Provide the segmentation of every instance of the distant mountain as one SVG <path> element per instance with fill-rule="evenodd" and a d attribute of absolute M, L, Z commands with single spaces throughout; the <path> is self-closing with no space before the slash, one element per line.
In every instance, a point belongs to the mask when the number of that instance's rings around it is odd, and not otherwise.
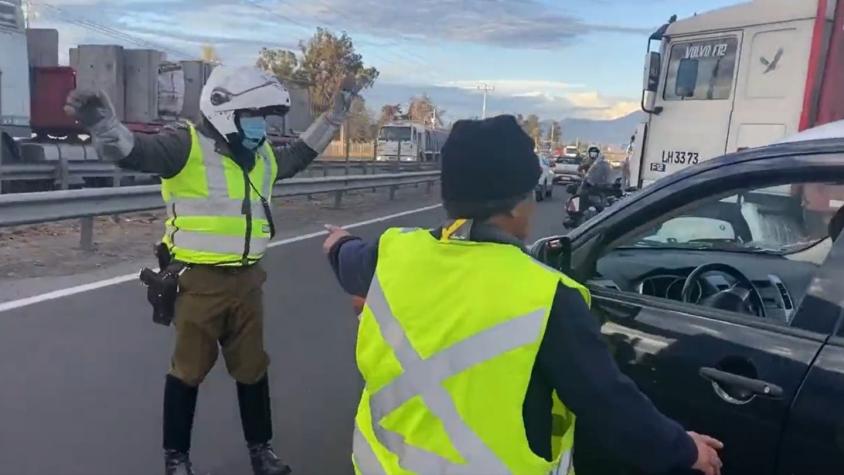
<path fill-rule="evenodd" d="M 561 121 L 562 134 L 565 142 L 573 142 L 579 139 L 581 143 L 595 143 L 609 145 L 619 145 L 628 143 L 638 124 L 646 120 L 647 115 L 643 112 L 637 111 L 626 116 L 611 120 L 567 119 Z"/>

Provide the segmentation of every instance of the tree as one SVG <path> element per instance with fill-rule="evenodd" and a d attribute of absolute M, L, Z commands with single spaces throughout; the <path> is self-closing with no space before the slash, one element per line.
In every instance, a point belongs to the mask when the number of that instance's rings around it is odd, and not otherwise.
<path fill-rule="evenodd" d="M 560 122 L 554 121 L 549 129 L 548 134 L 548 140 L 552 145 L 556 145 L 561 143 L 561 127 Z"/>
<path fill-rule="evenodd" d="M 363 98 L 358 98 L 352 102 L 348 118 L 348 132 L 350 140 L 355 141 L 372 141 L 375 137 L 373 131 L 375 126 L 372 113 L 367 107 Z"/>
<path fill-rule="evenodd" d="M 310 95 L 316 111 L 321 112 L 328 109 L 332 97 L 336 89 L 342 80 L 349 75 L 353 76 L 363 88 L 371 87 L 379 75 L 379 71 L 373 67 L 365 67 L 361 55 L 356 52 L 351 38 L 344 32 L 338 36 L 324 28 L 318 28 L 313 37 L 306 42 L 300 42 L 301 58 L 299 65 L 303 76 L 309 84 Z"/>
<path fill-rule="evenodd" d="M 201 49 L 201 59 L 205 62 L 213 64 L 220 64 L 221 62 L 216 50 L 215 46 L 208 44 L 204 44 Z"/>
<path fill-rule="evenodd" d="M 522 123 L 522 127 L 529 136 L 537 143 L 541 140 L 541 129 L 540 120 L 538 116 L 534 114 L 530 114 Z"/>
<path fill-rule="evenodd" d="M 276 49 L 269 49 L 265 47 L 260 51 L 256 66 L 274 75 L 283 81 L 307 82 L 306 74 L 299 67 L 299 61 L 294 52 L 288 50 Z"/>
<path fill-rule="evenodd" d="M 380 116 L 378 121 L 378 125 L 381 126 L 387 123 L 395 121 L 404 118 L 404 113 L 403 115 L 401 104 L 387 104 L 382 107 Z"/>
<path fill-rule="evenodd" d="M 288 50 L 263 48 L 260 53 L 256 65 L 285 81 L 294 81 L 307 84 L 314 112 L 321 113 L 329 108 L 332 97 L 342 80 L 348 76 L 353 76 L 364 89 L 372 86 L 380 73 L 373 67 L 365 67 L 361 55 L 356 52 L 352 39 L 344 32 L 338 35 L 324 28 L 318 28 L 313 37 L 306 42 L 300 42 L 300 55 Z"/>
<path fill-rule="evenodd" d="M 445 112 L 436 106 L 427 94 L 424 94 L 420 97 L 412 97 L 408 109 L 408 119 L 414 122 L 430 126 L 438 127 L 442 125 L 442 117 Z"/>

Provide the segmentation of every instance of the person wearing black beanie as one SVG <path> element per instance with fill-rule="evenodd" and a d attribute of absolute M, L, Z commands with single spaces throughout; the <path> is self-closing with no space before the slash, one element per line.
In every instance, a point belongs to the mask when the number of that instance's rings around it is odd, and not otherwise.
<path fill-rule="evenodd" d="M 534 151 L 534 142 L 510 114 L 483 120 L 462 120 L 455 123 L 442 151 L 442 184 L 441 193 L 444 207 L 450 219 L 468 219 L 477 223 L 493 219 L 507 231 L 522 240 L 527 238 L 529 222 L 535 211 L 533 192 L 542 172 L 538 158 Z"/>
<path fill-rule="evenodd" d="M 488 119 L 457 121 L 442 151 L 442 201 L 450 220 L 437 229 L 389 229 L 376 241 L 364 241 L 335 226 L 326 226 L 330 233 L 323 246 L 342 289 L 362 302 L 356 357 L 366 387 L 355 425 L 353 459 L 358 473 L 520 473 L 529 474 L 570 473 L 572 444 L 551 435 L 570 435 L 572 414 L 577 415 L 576 445 L 596 433 L 603 456 L 613 468 L 616 461 L 650 474 L 695 468 L 707 475 L 720 474 L 719 441 L 684 430 L 681 425 L 663 415 L 618 368 L 601 334 L 599 319 L 592 314 L 587 303 L 588 290 L 570 278 L 531 259 L 524 246 L 536 205 L 532 194 L 541 173 L 533 142 L 510 115 Z M 538 308 L 543 324 L 536 334 L 527 329 L 531 343 L 518 340 L 532 314 L 520 314 Z M 475 442 L 483 439 L 504 441 L 494 449 Z M 565 407 L 564 415 L 554 411 L 555 396 Z M 476 410 L 461 414 L 447 410 L 451 406 Z M 430 363 L 437 375 L 420 375 Z M 409 404 L 414 393 L 423 404 Z M 401 435 L 389 427 L 405 427 Z"/>

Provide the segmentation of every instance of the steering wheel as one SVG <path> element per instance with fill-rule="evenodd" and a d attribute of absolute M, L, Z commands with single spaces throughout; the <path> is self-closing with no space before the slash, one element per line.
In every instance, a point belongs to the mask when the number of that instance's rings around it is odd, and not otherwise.
<path fill-rule="evenodd" d="M 756 314 L 762 318 L 767 318 L 763 300 L 758 290 L 749 278 L 737 269 L 729 265 L 721 263 L 708 263 L 697 267 L 689 274 L 685 280 L 681 295 L 683 302 L 690 303 L 695 286 L 695 282 L 704 274 L 712 272 L 718 272 L 732 277 L 736 282 L 730 288 L 700 300 L 699 304 L 742 313 L 753 313 L 749 304 L 752 302 L 756 310 Z"/>

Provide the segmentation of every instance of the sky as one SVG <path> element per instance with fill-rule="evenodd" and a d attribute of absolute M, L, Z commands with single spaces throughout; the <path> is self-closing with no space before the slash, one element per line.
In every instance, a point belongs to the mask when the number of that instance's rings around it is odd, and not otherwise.
<path fill-rule="evenodd" d="M 349 33 L 367 65 L 377 67 L 382 74 L 373 88 L 364 92 L 368 107 L 376 112 L 386 103 L 407 103 L 411 96 L 427 93 L 446 113 L 446 120 L 480 116 L 482 107 L 481 83 L 495 88 L 487 97 L 487 115 L 506 113 L 538 114 L 543 120 L 568 118 L 615 119 L 638 109 L 647 36 L 674 14 L 681 18 L 737 3 L 741 0 L 275 0 L 32 0 L 34 15 L 32 27 L 59 28 L 61 57 L 66 61 L 68 47 L 78 44 L 122 44 L 128 47 L 153 47 L 166 50 L 171 59 L 197 58 L 203 44 L 213 44 L 224 63 L 234 65 L 253 64 L 261 47 L 296 49 L 299 41 L 310 37 L 318 26 Z"/>

